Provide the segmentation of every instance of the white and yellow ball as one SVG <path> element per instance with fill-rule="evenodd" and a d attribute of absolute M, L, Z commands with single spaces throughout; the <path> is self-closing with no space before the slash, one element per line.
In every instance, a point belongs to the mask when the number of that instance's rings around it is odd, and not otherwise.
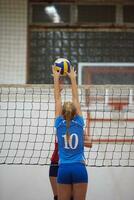
<path fill-rule="evenodd" d="M 54 68 L 56 71 L 60 71 L 60 73 L 62 76 L 66 76 L 68 71 L 69 73 L 70 71 L 71 65 L 70 61 L 64 58 L 57 58 L 59 59 L 55 60 L 54 64 Z"/>

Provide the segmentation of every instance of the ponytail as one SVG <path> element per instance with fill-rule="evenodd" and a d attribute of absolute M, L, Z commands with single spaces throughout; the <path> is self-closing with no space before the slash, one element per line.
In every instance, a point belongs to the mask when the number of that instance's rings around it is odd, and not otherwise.
<path fill-rule="evenodd" d="M 74 105 L 72 104 L 74 103 L 69 102 L 65 102 L 63 106 L 62 113 L 63 116 L 66 121 L 66 136 L 67 142 L 69 142 L 70 136 L 69 130 L 70 126 L 70 123 L 73 118 L 74 117 L 76 113 L 76 109 Z"/>
<path fill-rule="evenodd" d="M 69 142 L 70 136 L 69 130 L 70 124 L 71 118 L 72 120 L 71 112 L 70 111 L 66 111 L 65 115 L 66 117 L 66 136 L 67 142 Z"/>

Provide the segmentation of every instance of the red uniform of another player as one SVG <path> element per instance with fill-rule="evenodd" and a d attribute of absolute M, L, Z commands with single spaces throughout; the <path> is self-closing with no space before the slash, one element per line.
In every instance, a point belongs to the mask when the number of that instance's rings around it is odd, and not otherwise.
<path fill-rule="evenodd" d="M 58 164 L 59 159 L 58 152 L 58 144 L 55 138 L 55 146 L 51 159 L 51 163 L 56 164 Z"/>

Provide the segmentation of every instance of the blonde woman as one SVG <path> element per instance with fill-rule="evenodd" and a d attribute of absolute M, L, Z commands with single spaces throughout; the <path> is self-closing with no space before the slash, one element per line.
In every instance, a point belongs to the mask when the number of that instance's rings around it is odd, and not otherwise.
<path fill-rule="evenodd" d="M 85 200 L 86 196 L 87 189 L 88 179 L 87 171 L 85 166 L 84 149 L 84 129 L 83 131 L 84 123 L 84 119 L 83 119 L 80 105 L 78 95 L 76 80 L 76 73 L 73 67 L 68 75 L 69 79 L 70 78 L 72 90 L 72 102 L 64 102 L 63 107 L 62 105 L 60 91 L 60 85 L 59 83 L 60 73 L 53 69 L 54 86 L 55 108 L 55 115 L 56 119 L 55 122 L 56 132 L 58 140 L 59 160 L 59 165 L 57 181 L 58 187 L 58 200 L 66 200 L 70 199 L 72 194 L 74 200 Z M 91 146 L 91 144 L 88 145 Z"/>

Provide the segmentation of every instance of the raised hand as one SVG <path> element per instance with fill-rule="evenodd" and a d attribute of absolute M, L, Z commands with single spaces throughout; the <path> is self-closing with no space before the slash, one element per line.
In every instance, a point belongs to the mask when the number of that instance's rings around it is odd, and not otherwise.
<path fill-rule="evenodd" d="M 76 75 L 76 71 L 73 66 L 72 68 L 71 66 L 70 72 L 67 73 L 68 77 L 71 79 L 76 78 L 77 74 Z"/>
<path fill-rule="evenodd" d="M 52 75 L 54 78 L 58 78 L 59 80 L 60 76 L 60 71 L 56 71 L 54 68 L 54 65 L 52 65 Z"/>

